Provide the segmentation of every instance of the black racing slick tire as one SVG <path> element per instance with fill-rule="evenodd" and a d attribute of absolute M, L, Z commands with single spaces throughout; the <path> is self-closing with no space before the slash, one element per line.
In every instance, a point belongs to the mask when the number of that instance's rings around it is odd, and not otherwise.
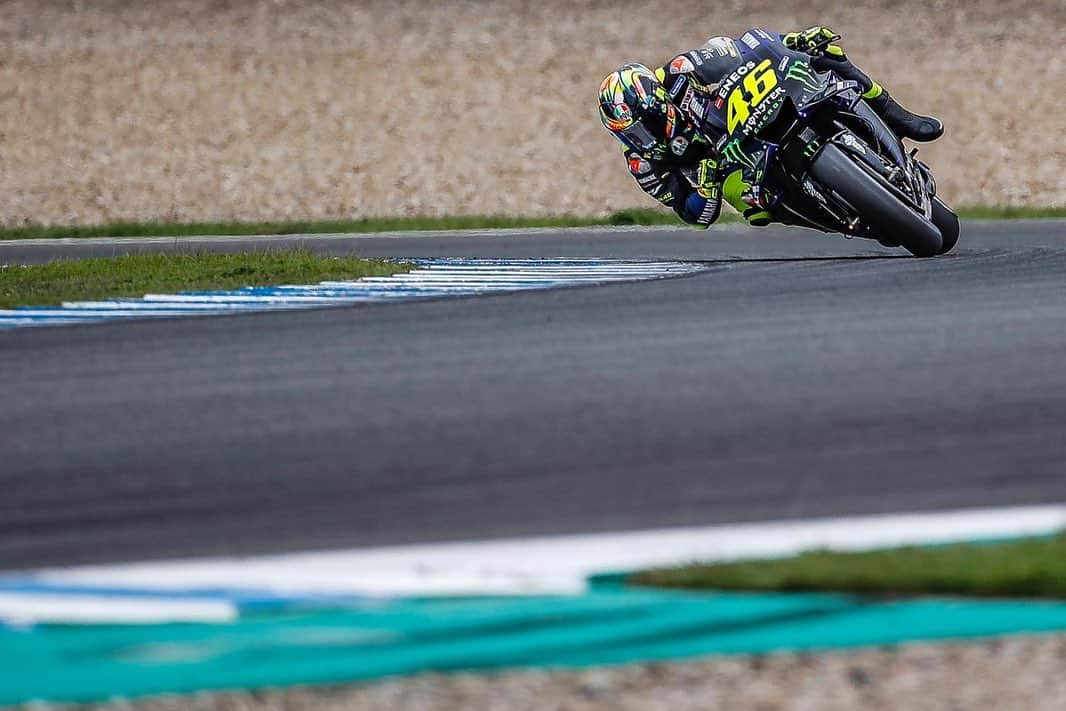
<path fill-rule="evenodd" d="M 878 238 L 902 245 L 917 257 L 930 257 L 940 254 L 943 247 L 941 235 L 936 226 L 902 202 L 877 179 L 857 165 L 837 146 L 828 143 L 821 151 L 810 168 L 810 175 L 825 187 L 835 192 L 857 212 L 860 218 Z"/>
<path fill-rule="evenodd" d="M 941 233 L 942 241 L 942 247 L 939 254 L 945 254 L 953 249 L 957 243 L 960 233 L 960 222 L 958 216 L 944 203 L 938 198 L 934 197 L 932 201 L 932 221 Z"/>

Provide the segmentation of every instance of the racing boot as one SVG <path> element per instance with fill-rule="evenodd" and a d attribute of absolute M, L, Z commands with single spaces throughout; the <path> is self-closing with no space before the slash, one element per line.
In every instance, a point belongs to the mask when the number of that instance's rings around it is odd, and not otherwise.
<path fill-rule="evenodd" d="M 918 115 L 911 112 L 904 108 L 893 99 L 886 90 L 882 90 L 879 95 L 874 98 L 868 98 L 867 102 L 871 107 L 900 138 L 907 138 L 919 142 L 930 142 L 942 136 L 944 131 L 943 124 L 936 118 Z"/>

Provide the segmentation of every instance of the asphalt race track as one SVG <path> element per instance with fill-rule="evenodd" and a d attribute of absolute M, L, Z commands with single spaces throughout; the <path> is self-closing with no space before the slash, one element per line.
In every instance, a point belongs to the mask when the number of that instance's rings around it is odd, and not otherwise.
<path fill-rule="evenodd" d="M 604 257 L 700 260 L 710 268 L 695 276 L 641 283 L 309 311 L 0 331 L 3 406 L 0 410 L 0 568 L 650 527 L 842 514 L 1066 501 L 1066 221 L 968 223 L 956 254 L 929 260 L 907 258 L 866 241 L 848 241 L 797 231 L 726 228 L 709 234 L 658 230 L 290 238 L 269 242 L 365 256 Z M 118 252 L 113 244 L 90 241 L 74 245 L 0 244 L 0 264 Z M 200 249 L 206 241 L 159 240 L 138 249 Z M 249 242 L 225 241 L 215 249 L 248 248 Z"/>

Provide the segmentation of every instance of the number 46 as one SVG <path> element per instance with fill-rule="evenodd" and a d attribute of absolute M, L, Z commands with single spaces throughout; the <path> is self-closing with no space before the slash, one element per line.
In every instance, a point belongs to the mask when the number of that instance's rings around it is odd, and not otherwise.
<path fill-rule="evenodd" d="M 739 86 L 733 90 L 728 100 L 727 121 L 727 129 L 729 133 L 733 133 L 737 127 L 747 122 L 750 115 L 750 109 L 759 105 L 772 90 L 777 86 L 778 80 L 770 59 L 766 59 L 744 78 L 743 89 Z M 750 99 L 745 99 L 744 92 L 750 95 Z"/>

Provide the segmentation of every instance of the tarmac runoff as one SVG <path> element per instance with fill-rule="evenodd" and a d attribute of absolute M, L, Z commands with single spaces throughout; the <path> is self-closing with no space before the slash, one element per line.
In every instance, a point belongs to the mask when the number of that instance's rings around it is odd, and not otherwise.
<path fill-rule="evenodd" d="M 944 599 L 878 600 L 839 594 L 783 595 L 645 590 L 626 587 L 613 572 L 689 561 L 780 556 L 817 547 L 845 550 L 1043 535 L 1066 527 L 1066 505 L 911 514 L 372 549 L 209 560 L 129 564 L 48 570 L 2 578 L 0 587 L 0 656 L 10 662 L 0 681 L 0 705 L 35 701 L 87 701 L 175 692 L 343 682 L 416 672 L 517 667 L 578 667 L 714 655 L 837 648 L 1066 630 L 1066 602 Z"/>

